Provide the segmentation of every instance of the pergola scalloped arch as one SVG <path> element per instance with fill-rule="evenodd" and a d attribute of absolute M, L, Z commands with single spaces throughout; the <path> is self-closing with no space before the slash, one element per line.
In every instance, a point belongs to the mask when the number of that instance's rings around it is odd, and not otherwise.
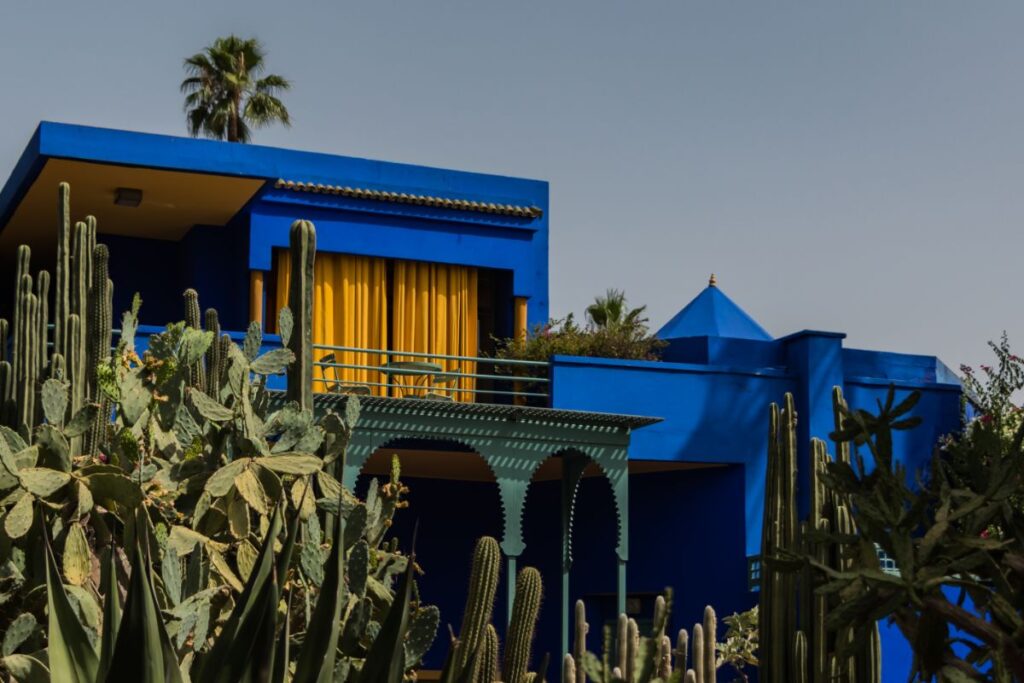
<path fill-rule="evenodd" d="M 568 615 L 567 570 L 571 562 L 572 521 L 579 481 L 588 462 L 595 462 L 611 486 L 617 524 L 615 549 L 618 561 L 618 602 L 620 611 L 625 609 L 625 571 L 628 558 L 628 449 L 631 427 L 651 423 L 638 418 L 556 410 L 458 404 L 437 404 L 423 399 L 363 399 L 361 416 L 351 438 L 342 476 L 344 485 L 353 488 L 361 469 L 374 452 L 395 440 L 410 439 L 456 443 L 479 454 L 493 474 L 498 487 L 503 521 L 501 548 L 506 557 L 509 575 L 515 574 L 517 558 L 524 552 L 523 523 L 527 492 L 534 474 L 544 461 L 553 456 L 563 457 L 563 641 L 568 638 Z M 509 581 L 509 608 L 515 581 Z M 332 408 L 340 400 L 336 398 L 330 402 Z"/>

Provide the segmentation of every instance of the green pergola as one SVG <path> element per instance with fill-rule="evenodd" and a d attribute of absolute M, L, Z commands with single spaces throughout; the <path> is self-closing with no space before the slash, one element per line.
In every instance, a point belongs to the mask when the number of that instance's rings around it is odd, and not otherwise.
<path fill-rule="evenodd" d="M 522 525 L 527 492 L 535 472 L 549 457 L 558 456 L 562 463 L 562 650 L 568 652 L 569 614 L 569 574 L 572 564 L 572 533 L 576 494 L 586 466 L 593 461 L 611 484 L 616 516 L 617 596 L 618 612 L 625 612 L 628 547 L 628 447 L 632 430 L 658 422 L 658 418 L 510 405 L 448 402 L 408 398 L 360 397 L 360 419 L 349 446 L 342 482 L 351 489 L 367 460 L 377 450 L 399 440 L 433 440 L 456 443 L 475 451 L 486 463 L 497 481 L 503 517 L 502 547 L 509 577 L 515 577 L 517 560 L 525 548 Z M 347 396 L 336 394 L 317 394 L 314 401 L 317 411 L 335 410 L 342 413 Z M 514 580 L 508 580 L 508 615 L 514 598 Z"/>

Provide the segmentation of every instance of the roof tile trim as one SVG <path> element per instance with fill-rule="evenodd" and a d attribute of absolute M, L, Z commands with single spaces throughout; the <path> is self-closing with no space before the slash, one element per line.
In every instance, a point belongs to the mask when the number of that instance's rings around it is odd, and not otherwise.
<path fill-rule="evenodd" d="M 355 187 L 327 185 L 279 179 L 275 183 L 274 188 L 297 192 L 307 192 L 340 196 L 365 200 L 411 204 L 463 211 L 505 215 L 535 219 L 543 216 L 543 210 L 538 207 L 492 203 L 386 191 Z"/>

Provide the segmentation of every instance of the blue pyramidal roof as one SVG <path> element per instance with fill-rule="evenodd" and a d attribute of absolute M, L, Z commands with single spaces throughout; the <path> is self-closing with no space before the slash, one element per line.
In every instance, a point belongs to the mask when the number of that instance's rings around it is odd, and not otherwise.
<path fill-rule="evenodd" d="M 771 335 L 716 286 L 713 282 L 680 311 L 656 333 L 658 337 L 665 340 L 686 337 L 724 337 L 768 341 L 772 340 Z"/>

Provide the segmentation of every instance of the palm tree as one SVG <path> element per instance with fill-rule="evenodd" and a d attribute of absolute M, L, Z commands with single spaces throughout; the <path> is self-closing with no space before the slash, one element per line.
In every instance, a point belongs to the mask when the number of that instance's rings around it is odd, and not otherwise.
<path fill-rule="evenodd" d="M 604 296 L 597 296 L 594 303 L 587 307 L 586 315 L 591 324 L 597 329 L 607 329 L 619 327 L 637 327 L 644 326 L 648 320 L 643 315 L 647 306 L 628 309 L 625 293 L 621 290 L 609 289 Z"/>
<path fill-rule="evenodd" d="M 278 122 L 291 125 L 288 110 L 278 97 L 278 93 L 290 89 L 290 82 L 283 77 L 274 74 L 259 77 L 264 69 L 265 50 L 256 38 L 244 39 L 233 35 L 219 38 L 201 52 L 186 59 L 183 64 L 188 76 L 181 84 L 180 89 L 186 95 L 184 104 L 190 135 L 195 136 L 202 134 L 211 138 L 243 143 L 250 141 L 252 129 Z"/>

